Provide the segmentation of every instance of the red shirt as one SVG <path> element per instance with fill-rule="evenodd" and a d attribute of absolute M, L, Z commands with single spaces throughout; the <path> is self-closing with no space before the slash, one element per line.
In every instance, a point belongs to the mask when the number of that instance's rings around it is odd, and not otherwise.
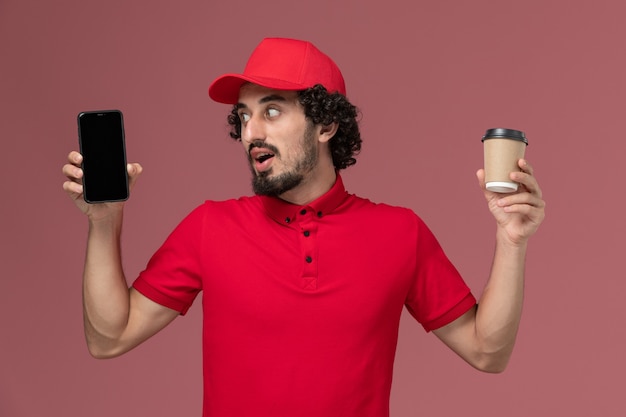
<path fill-rule="evenodd" d="M 256 196 L 221 202 L 206 202 L 184 219 L 155 254 L 133 285 L 137 290 L 154 301 L 184 314 L 199 292 L 203 290 L 204 417 L 251 416 L 347 417 L 388 416 L 393 366 L 400 316 L 404 305 L 428 332 L 450 323 L 476 304 L 476 300 L 427 227 L 411 210 L 372 202 L 347 193 L 339 176 L 337 182 L 328 193 L 306 206 L 296 206 L 275 198 Z"/>

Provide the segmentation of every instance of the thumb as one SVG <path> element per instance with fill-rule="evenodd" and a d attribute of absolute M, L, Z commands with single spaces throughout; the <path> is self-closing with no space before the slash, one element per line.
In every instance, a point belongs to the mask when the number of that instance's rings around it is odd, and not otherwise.
<path fill-rule="evenodd" d="M 132 188 L 140 175 L 142 174 L 143 168 L 139 163 L 131 163 L 127 164 L 127 170 L 129 178 L 129 187 Z"/>
<path fill-rule="evenodd" d="M 485 174 L 484 169 L 480 169 L 476 172 L 476 176 L 478 181 L 478 185 L 479 185 L 481 189 L 485 190 Z"/>

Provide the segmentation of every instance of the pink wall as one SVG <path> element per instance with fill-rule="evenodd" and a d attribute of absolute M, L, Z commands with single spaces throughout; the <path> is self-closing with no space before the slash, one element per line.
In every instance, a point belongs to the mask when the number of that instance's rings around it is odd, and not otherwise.
<path fill-rule="evenodd" d="M 547 218 L 529 251 L 525 312 L 518 344 L 508 371 L 501 375 L 485 375 L 471 369 L 405 315 L 402 324 L 392 396 L 392 416 L 451 416 L 469 409 L 468 416 L 624 416 L 624 280 L 624 104 L 626 95 L 625 6 L 621 0 L 431 1 L 205 1 L 57 1 L 3 0 L 0 4 L 0 138 L 2 145 L 0 221 L 0 416 L 199 416 L 201 408 L 200 307 L 127 356 L 109 361 L 94 361 L 86 351 L 82 331 L 80 283 L 86 232 L 85 221 L 62 192 L 61 167 L 68 152 L 77 147 L 75 115 L 85 109 L 121 108 L 125 113 L 129 159 L 142 162 L 146 170 L 127 207 L 124 241 L 125 267 L 132 279 L 182 216 L 205 199 L 221 199 L 249 193 L 248 172 L 239 147 L 226 136 L 225 116 L 229 108 L 210 102 L 205 91 L 217 74 L 242 68 L 249 52 L 264 35 L 308 38 L 336 59 L 347 80 L 349 98 L 363 110 L 364 149 L 358 164 L 343 175 L 349 191 L 380 201 L 411 207 L 426 220 L 474 291 L 480 294 L 490 264 L 494 227 L 473 177 L 482 162 L 480 137 L 486 128 L 502 126 L 525 130 L 531 143 L 527 154 L 541 181 L 548 204 Z"/>

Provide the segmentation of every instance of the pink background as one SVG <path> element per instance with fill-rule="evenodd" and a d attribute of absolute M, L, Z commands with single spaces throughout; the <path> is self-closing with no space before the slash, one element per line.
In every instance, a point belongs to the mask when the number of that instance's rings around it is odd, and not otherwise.
<path fill-rule="evenodd" d="M 624 1 L 545 0 L 505 1 L 342 1 L 169 1 L 1 0 L 0 5 L 0 138 L 2 146 L 0 221 L 0 416 L 199 416 L 201 408 L 200 303 L 155 338 L 122 358 L 100 362 L 89 357 L 83 340 L 81 310 L 81 275 L 87 224 L 62 191 L 61 167 L 68 152 L 77 147 L 75 114 L 83 110 L 118 108 L 125 113 L 129 160 L 142 162 L 146 171 L 127 206 L 123 241 L 126 272 L 131 281 L 182 216 L 205 199 L 223 199 L 249 193 L 249 175 L 239 145 L 228 139 L 225 118 L 229 107 L 211 102 L 205 93 L 210 80 L 224 72 L 241 70 L 250 51 L 265 36 L 308 38 L 333 57 L 343 70 L 350 99 L 362 109 L 364 148 L 357 165 L 343 174 L 349 191 L 380 201 L 411 207 L 427 221 L 477 296 L 484 286 L 492 253 L 494 228 L 473 174 L 482 164 L 481 134 L 489 127 L 524 129 L 531 141 L 527 154 L 541 182 L 548 205 L 546 222 L 530 246 L 525 312 L 515 353 L 505 374 L 489 375 L 475 372 L 407 316 L 402 320 L 391 406 L 393 417 L 470 415 L 475 416 L 624 416 L 625 280 L 624 152 L 626 79 Z"/>

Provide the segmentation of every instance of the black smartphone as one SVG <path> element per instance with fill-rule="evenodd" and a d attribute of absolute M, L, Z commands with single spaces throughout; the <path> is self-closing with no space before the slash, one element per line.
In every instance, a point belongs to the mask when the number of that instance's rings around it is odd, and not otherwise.
<path fill-rule="evenodd" d="M 127 200 L 129 196 L 128 177 L 126 165 L 125 139 L 123 117 L 120 110 L 106 110 L 104 111 L 86 111 L 78 114 L 78 130 L 80 151 L 83 157 L 82 167 L 83 171 L 83 192 L 84 200 L 88 203 L 94 203 L 123 201 Z"/>

